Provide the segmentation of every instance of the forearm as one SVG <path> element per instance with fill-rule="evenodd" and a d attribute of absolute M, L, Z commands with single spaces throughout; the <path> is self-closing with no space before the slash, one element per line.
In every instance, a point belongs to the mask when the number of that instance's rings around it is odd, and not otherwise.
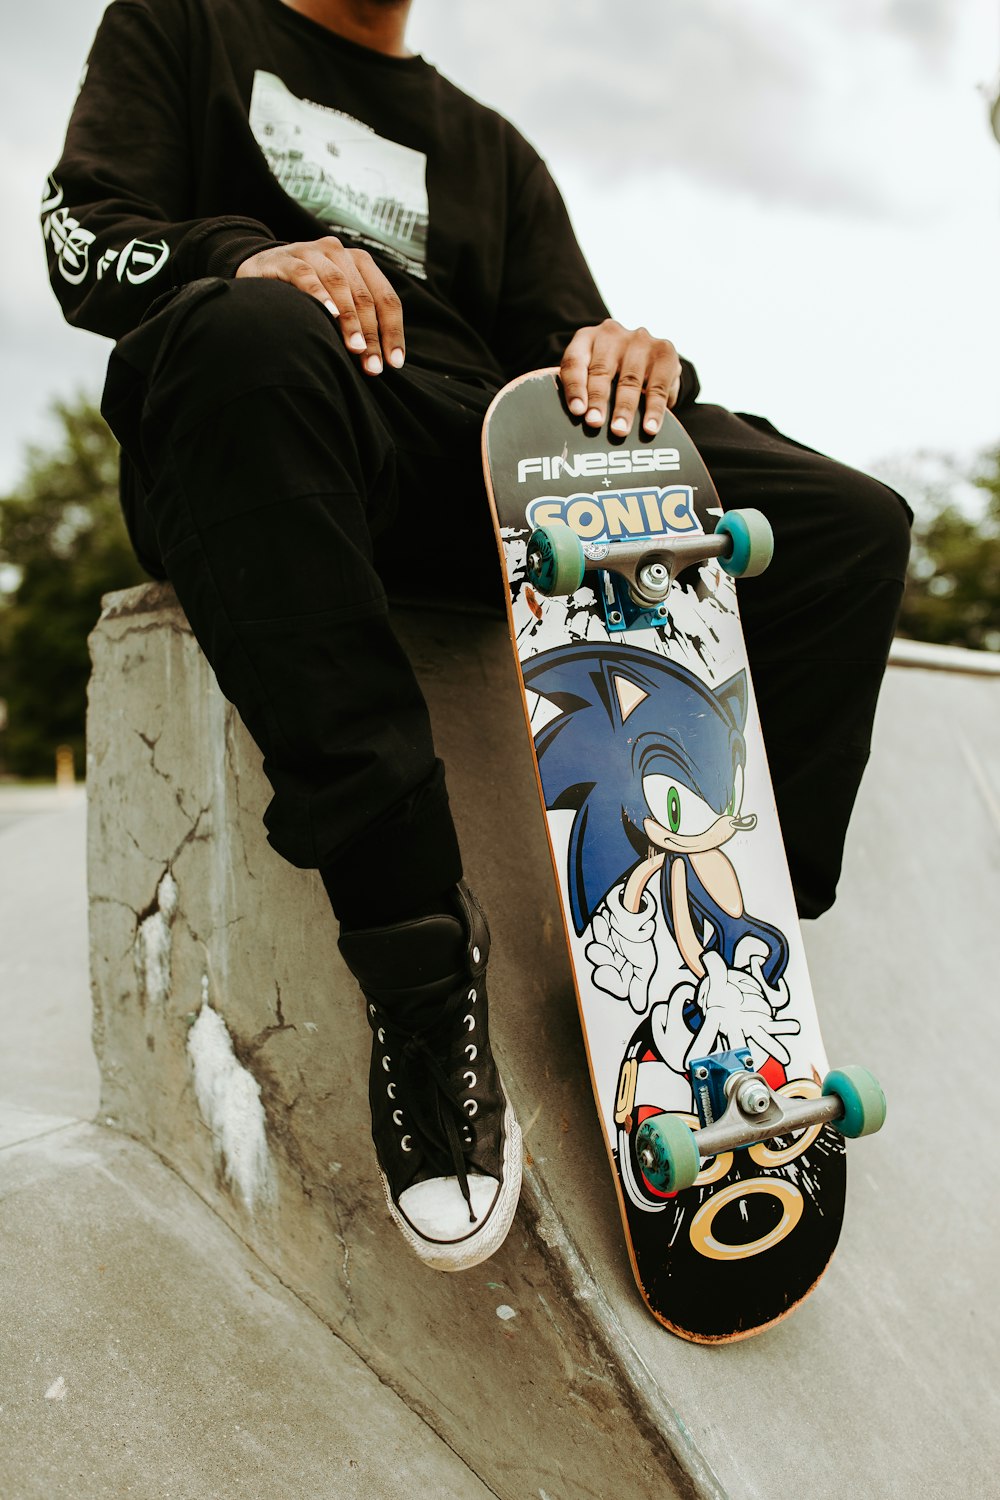
<path fill-rule="evenodd" d="M 249 219 L 219 218 L 174 222 L 123 197 L 102 199 L 70 169 L 68 187 L 58 167 L 49 182 L 42 208 L 42 229 L 46 244 L 50 281 L 68 322 L 117 340 L 138 324 L 150 303 L 164 292 L 206 275 L 231 276 L 244 259 L 276 241 L 265 226 Z"/>
<path fill-rule="evenodd" d="M 265 224 L 238 216 L 199 216 L 188 115 L 190 86 L 183 38 L 173 35 L 147 0 L 116 0 L 104 17 L 89 58 L 86 75 L 71 116 L 62 157 L 49 180 L 41 209 L 51 283 L 69 322 L 116 339 L 137 325 L 151 302 L 167 290 L 206 275 L 230 275 L 249 256 L 276 241 Z"/>

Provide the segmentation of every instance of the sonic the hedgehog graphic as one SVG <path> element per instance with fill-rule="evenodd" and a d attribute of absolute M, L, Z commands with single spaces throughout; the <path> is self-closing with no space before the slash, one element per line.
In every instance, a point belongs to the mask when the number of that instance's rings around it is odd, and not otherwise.
<path fill-rule="evenodd" d="M 756 815 L 742 813 L 748 685 L 743 671 L 713 690 L 685 668 L 656 653 L 632 647 L 576 644 L 543 652 L 524 665 L 524 685 L 558 711 L 535 734 L 535 745 L 547 809 L 575 811 L 568 847 L 567 882 L 572 917 L 578 936 L 591 932 L 586 951 L 596 987 L 628 1004 L 651 1025 L 657 1053 L 676 1074 L 685 1075 L 688 1057 L 746 1045 L 782 1069 L 790 1057 L 780 1038 L 798 1032 L 799 1022 L 779 1018 L 790 997 L 784 977 L 789 949 L 782 931 L 746 911 L 737 872 L 722 847 L 736 834 L 756 827 Z M 690 980 L 676 984 L 670 997 L 655 1004 L 657 904 Z"/>

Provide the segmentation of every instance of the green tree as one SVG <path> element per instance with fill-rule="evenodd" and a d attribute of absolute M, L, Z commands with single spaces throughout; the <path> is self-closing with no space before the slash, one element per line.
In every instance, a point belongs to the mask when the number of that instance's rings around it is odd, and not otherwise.
<path fill-rule="evenodd" d="M 0 697 L 7 701 L 7 728 L 0 735 L 0 768 L 21 777 L 52 776 L 57 745 L 71 745 L 78 773 L 84 765 L 84 734 L 89 657 L 86 638 L 98 618 L 103 593 L 142 581 L 146 577 L 131 551 L 117 499 L 118 447 L 92 400 L 81 397 L 52 407 L 61 431 L 53 448 L 28 448 L 23 477 L 14 492 L 0 500 L 0 589 L 0 672 Z"/>
<path fill-rule="evenodd" d="M 946 458 L 925 456 L 917 474 L 900 486 L 913 501 L 916 514 L 913 552 L 900 619 L 900 633 L 914 639 L 977 649 L 1000 650 L 1000 448 L 983 453 L 970 474 Z"/>

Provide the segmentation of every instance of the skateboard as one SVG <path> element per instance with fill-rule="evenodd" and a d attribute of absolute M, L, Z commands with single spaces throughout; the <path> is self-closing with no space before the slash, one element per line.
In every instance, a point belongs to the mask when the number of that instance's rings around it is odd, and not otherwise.
<path fill-rule="evenodd" d="M 770 527 L 759 511 L 723 511 L 708 471 L 680 422 L 668 414 L 656 438 L 641 435 L 641 416 L 626 439 L 588 428 L 567 412 L 554 369 L 521 376 L 498 393 L 485 416 L 483 467 L 506 582 L 509 621 L 591 1075 L 636 1283 L 651 1313 L 676 1335 L 707 1344 L 749 1337 L 784 1318 L 815 1287 L 834 1251 L 842 1224 L 846 1187 L 845 1138 L 871 1133 L 885 1120 L 885 1101 L 876 1079 L 863 1067 L 828 1070 L 805 959 L 740 625 L 735 578 L 761 574 L 772 554 Z"/>

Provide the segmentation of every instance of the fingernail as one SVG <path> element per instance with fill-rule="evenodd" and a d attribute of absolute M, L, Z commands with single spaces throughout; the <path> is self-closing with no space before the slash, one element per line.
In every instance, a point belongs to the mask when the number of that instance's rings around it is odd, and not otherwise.
<path fill-rule="evenodd" d="M 349 337 L 348 346 L 352 351 L 361 352 L 366 348 L 366 340 L 364 336 L 361 332 L 356 332 Z"/>
<path fill-rule="evenodd" d="M 389 352 L 388 359 L 390 364 L 395 368 L 399 368 L 403 365 L 405 357 L 404 351 L 398 348 L 394 348 Z"/>
<path fill-rule="evenodd" d="M 380 374 L 383 368 L 382 361 L 377 355 L 371 355 L 364 362 L 365 368 L 369 374 L 376 375 Z"/>
<path fill-rule="evenodd" d="M 643 425 L 644 431 L 650 434 L 655 434 L 659 429 L 659 425 L 655 418 L 645 417 Z"/>
<path fill-rule="evenodd" d="M 340 314 L 339 309 L 333 301 L 329 299 L 324 299 L 323 304 L 329 312 L 334 318 L 339 318 Z"/>
<path fill-rule="evenodd" d="M 591 425 L 598 425 L 603 423 L 603 414 L 601 410 L 595 407 L 591 407 L 586 414 L 586 422 Z"/>
<path fill-rule="evenodd" d="M 574 415 L 580 416 L 585 411 L 585 402 L 582 398 L 576 397 L 569 401 L 569 411 Z"/>
<path fill-rule="evenodd" d="M 626 418 L 622 417 L 616 417 L 611 424 L 612 431 L 619 434 L 625 434 L 629 429 L 629 424 Z"/>

